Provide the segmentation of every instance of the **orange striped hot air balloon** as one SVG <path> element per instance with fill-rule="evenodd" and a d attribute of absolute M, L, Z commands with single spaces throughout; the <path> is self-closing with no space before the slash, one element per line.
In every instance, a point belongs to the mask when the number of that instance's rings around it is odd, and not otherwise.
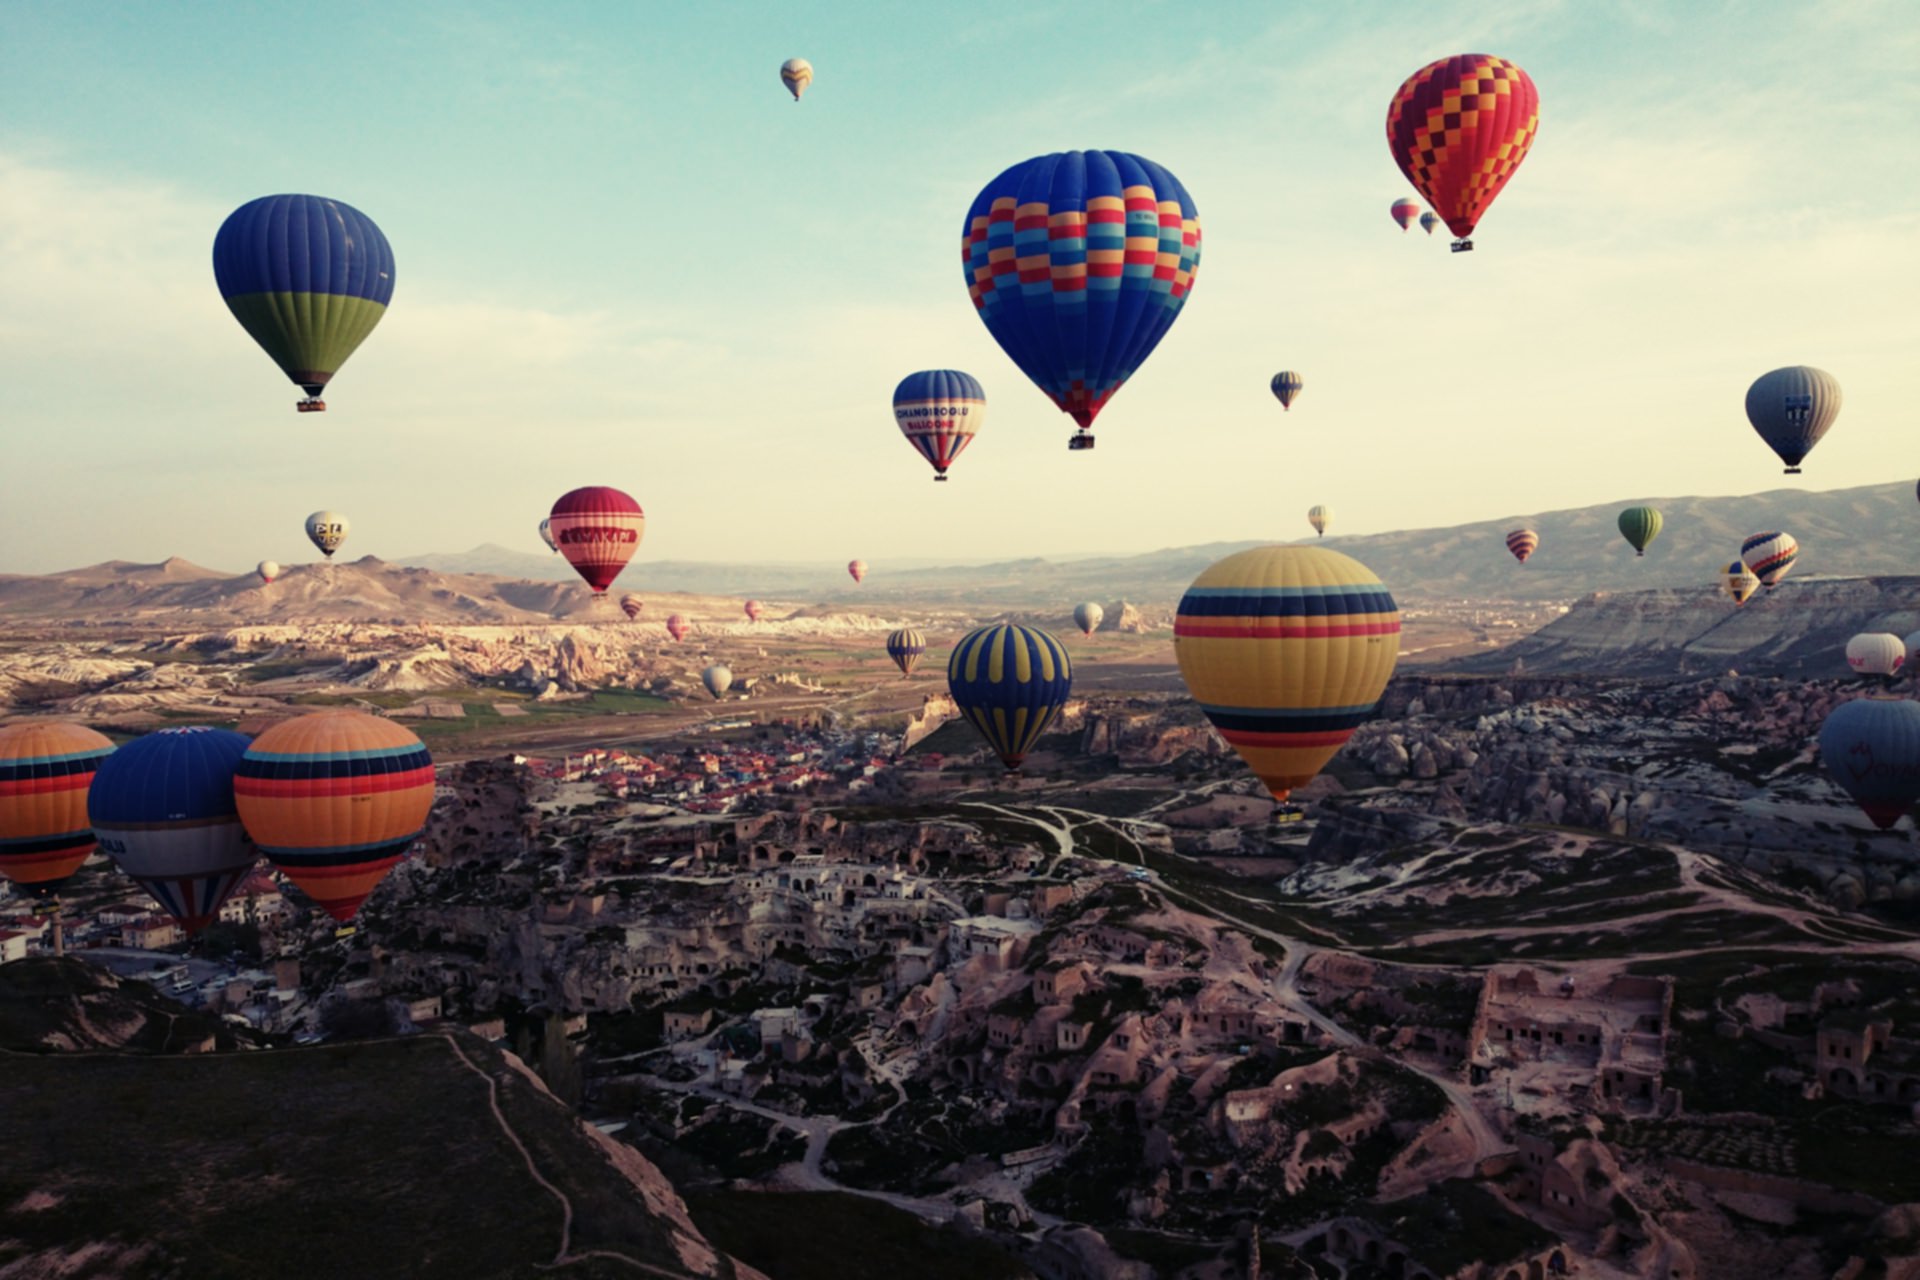
<path fill-rule="evenodd" d="M 19 723 L 0 730 L 0 874 L 34 896 L 55 893 L 95 849 L 96 842 L 87 811 L 87 796 L 99 762 L 115 750 L 111 741 L 99 733 L 74 723 Z"/>
<path fill-rule="evenodd" d="M 434 774 L 429 751 L 413 733 L 394 722 L 357 711 L 334 709 L 302 716 L 267 728 L 244 754 L 235 774 L 235 795 L 241 821 L 262 853 L 339 922 L 349 920 L 376 885 L 405 855 L 424 827 L 433 802 Z"/>

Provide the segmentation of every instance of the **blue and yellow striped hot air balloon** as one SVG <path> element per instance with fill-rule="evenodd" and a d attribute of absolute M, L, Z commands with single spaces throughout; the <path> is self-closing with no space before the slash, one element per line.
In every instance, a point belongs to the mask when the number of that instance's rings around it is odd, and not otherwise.
<path fill-rule="evenodd" d="M 102 851 L 149 893 L 188 934 L 198 933 L 214 921 L 220 908 L 255 866 L 258 852 L 240 822 L 234 795 L 234 774 L 251 741 L 232 730 L 198 726 L 164 729 L 133 740 L 101 762 L 88 795 L 88 810 Z"/>
<path fill-rule="evenodd" d="M 924 635 L 916 629 L 904 628 L 890 632 L 886 642 L 887 653 L 904 675 L 910 676 L 927 647 Z"/>
<path fill-rule="evenodd" d="M 236 772 L 235 791 L 239 816 L 262 853 L 339 922 L 349 920 L 385 874 L 402 859 L 423 829 L 433 802 L 434 774 L 429 751 L 411 731 L 389 720 L 350 710 L 327 710 L 285 721 L 264 731 L 242 757 Z"/>
<path fill-rule="evenodd" d="M 1017 768 L 1065 703 L 1071 693 L 1072 664 L 1062 643 L 1045 631 L 1012 624 L 1000 624 L 972 631 L 955 646 L 948 663 L 948 683 L 955 703 L 1012 772 Z"/>
<path fill-rule="evenodd" d="M 96 841 L 87 816 L 87 794 L 100 762 L 115 750 L 110 739 L 75 723 L 28 723 L 0 728 L 0 874 L 33 896 L 54 894 L 96 848 Z"/>
<path fill-rule="evenodd" d="M 1298 372 L 1290 370 L 1284 370 L 1273 375 L 1270 384 L 1271 391 L 1282 405 L 1284 411 L 1289 409 L 1292 402 L 1304 387 L 1304 380 Z"/>
<path fill-rule="evenodd" d="M 369 217 L 341 201 L 310 195 L 285 194 L 258 198 L 232 212 L 218 231 L 213 248 L 213 264 L 220 293 L 237 320 L 287 375 L 308 394 L 297 406 L 303 412 L 326 409 L 319 395 L 336 372 L 384 316 L 393 293 L 395 261 L 386 237 Z"/>
<path fill-rule="evenodd" d="M 1348 556 L 1313 546 L 1276 546 L 1248 550 L 1223 559 L 1204 571 L 1184 594 L 1176 617 L 1176 657 L 1189 691 L 1211 722 L 1279 801 L 1313 778 L 1360 724 L 1371 717 L 1397 662 L 1401 616 L 1389 592 L 1369 570 Z"/>

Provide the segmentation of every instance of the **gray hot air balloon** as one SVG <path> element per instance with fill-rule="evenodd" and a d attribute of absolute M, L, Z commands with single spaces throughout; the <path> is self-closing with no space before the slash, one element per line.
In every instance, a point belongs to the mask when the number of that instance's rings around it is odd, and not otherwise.
<path fill-rule="evenodd" d="M 307 535 L 329 560 L 344 541 L 349 531 L 349 523 L 343 515 L 332 511 L 323 510 L 312 513 L 307 519 L 305 525 Z"/>
<path fill-rule="evenodd" d="M 261 560 L 257 566 L 256 573 L 263 583 L 269 586 L 281 573 L 281 566 L 273 560 Z"/>
<path fill-rule="evenodd" d="M 1785 474 L 1800 474 L 1800 463 L 1829 429 L 1841 408 L 1842 396 L 1838 381 L 1825 371 L 1805 365 L 1776 369 L 1756 379 L 1746 394 L 1746 412 L 1755 430 L 1786 464 Z"/>
<path fill-rule="evenodd" d="M 1075 606 L 1073 616 L 1076 624 L 1089 638 L 1098 628 L 1104 619 L 1104 610 L 1099 603 L 1088 601 Z"/>
<path fill-rule="evenodd" d="M 702 674 L 702 682 L 715 700 L 723 696 L 731 686 L 733 678 L 729 668 L 721 664 L 714 664 L 705 669 Z"/>

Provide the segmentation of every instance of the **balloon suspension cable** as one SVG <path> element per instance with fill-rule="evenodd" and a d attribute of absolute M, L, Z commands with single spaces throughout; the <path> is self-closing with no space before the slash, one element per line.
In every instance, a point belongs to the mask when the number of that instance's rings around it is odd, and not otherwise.
<path fill-rule="evenodd" d="M 323 399 L 311 396 L 302 399 L 296 403 L 297 411 L 303 413 L 326 411 L 326 403 Z"/>
<path fill-rule="evenodd" d="M 1474 249 L 1473 241 L 1469 238 L 1460 238 L 1452 242 L 1451 247 L 1451 252 L 1455 253 L 1468 252 Z"/>

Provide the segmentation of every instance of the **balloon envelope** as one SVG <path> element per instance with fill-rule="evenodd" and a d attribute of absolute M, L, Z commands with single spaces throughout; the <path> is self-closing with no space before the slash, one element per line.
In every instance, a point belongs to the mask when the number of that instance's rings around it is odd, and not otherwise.
<path fill-rule="evenodd" d="M 1291 404 L 1303 388 L 1304 384 L 1302 376 L 1294 371 L 1287 370 L 1276 373 L 1270 383 L 1270 390 L 1283 406 L 1283 410 L 1289 409 Z"/>
<path fill-rule="evenodd" d="M 971 205 L 963 231 L 965 273 L 972 300 L 990 333 L 1016 365 L 1085 431 L 1114 394 L 1143 363 L 1168 331 L 1189 297 L 1200 258 L 1201 232 L 1197 211 L 1187 192 L 1170 172 L 1143 157 L 1116 151 L 1076 151 L 1036 157 L 1003 171 L 984 187 Z"/>
<path fill-rule="evenodd" d="M 322 510 L 310 514 L 306 519 L 304 528 L 309 539 L 329 560 L 343 543 L 349 532 L 349 523 L 343 515 L 334 511 Z"/>
<path fill-rule="evenodd" d="M 983 421 L 986 404 L 982 385 L 969 374 L 955 370 L 926 370 L 909 375 L 897 385 L 893 398 L 893 411 L 897 426 L 911 445 L 936 469 L 936 480 L 944 480 L 949 467 L 975 436 Z"/>
<path fill-rule="evenodd" d="M 671 637 L 677 642 L 683 639 L 690 631 L 691 627 L 687 619 L 679 613 L 674 613 L 667 619 L 666 628 Z"/>
<path fill-rule="evenodd" d="M 1722 591 L 1738 605 L 1743 604 L 1760 586 L 1760 580 L 1748 570 L 1743 561 L 1735 560 L 1727 565 L 1723 572 Z"/>
<path fill-rule="evenodd" d="M 732 673 L 726 665 L 716 664 L 708 667 L 702 673 L 702 682 L 712 697 L 718 699 L 727 692 L 732 683 Z"/>
<path fill-rule="evenodd" d="M 798 102 L 813 79 L 813 69 L 809 61 L 803 58 L 788 58 L 780 67 L 780 78 L 791 94 L 795 102 Z"/>
<path fill-rule="evenodd" d="M 1825 371 L 1803 365 L 1773 370 L 1757 379 L 1749 388 L 1744 406 L 1752 427 L 1785 464 L 1785 474 L 1799 474 L 1799 464 L 1830 428 L 1841 408 L 1842 398 L 1838 380 Z"/>
<path fill-rule="evenodd" d="M 764 615 L 764 606 L 756 599 L 749 599 L 744 603 L 743 610 L 750 622 L 756 622 Z"/>
<path fill-rule="evenodd" d="M 115 750 L 111 741 L 97 732 L 76 724 L 24 721 L 0 728 L 0 874 L 32 896 L 55 893 L 97 847 L 87 814 L 87 794 L 100 763 Z"/>
<path fill-rule="evenodd" d="M 641 597 L 633 593 L 625 593 L 620 597 L 619 606 L 630 620 L 637 619 L 644 609 L 644 603 Z"/>
<path fill-rule="evenodd" d="M 1755 533 L 1743 541 L 1741 552 L 1743 561 L 1763 586 L 1770 591 L 1787 573 L 1797 559 L 1798 549 L 1797 541 L 1789 534 L 1778 531 Z"/>
<path fill-rule="evenodd" d="M 1637 555 L 1644 556 L 1645 549 L 1659 534 L 1663 526 L 1663 517 L 1657 509 L 1647 506 L 1636 506 L 1624 510 L 1619 514 L 1617 522 L 1620 533 L 1627 542 L 1635 548 Z"/>
<path fill-rule="evenodd" d="M 1399 198 L 1390 207 L 1390 215 L 1403 232 L 1408 229 L 1420 212 L 1420 206 L 1415 201 L 1405 198 Z"/>
<path fill-rule="evenodd" d="M 573 489 L 556 501 L 550 513 L 550 531 L 559 550 L 595 594 L 603 594 L 632 558 L 644 535 L 645 517 L 640 505 L 624 491 L 602 485 Z"/>
<path fill-rule="evenodd" d="M 1533 529 L 1521 528 L 1508 532 L 1505 539 L 1507 548 L 1517 561 L 1524 564 L 1529 557 L 1537 550 L 1540 541 L 1539 536 Z"/>
<path fill-rule="evenodd" d="M 1073 613 L 1074 622 L 1087 636 L 1091 636 L 1098 628 L 1104 619 L 1104 609 L 1099 603 L 1088 601 L 1076 606 Z"/>
<path fill-rule="evenodd" d="M 891 659 L 904 675 L 910 675 L 927 647 L 924 635 L 918 630 L 907 628 L 891 631 L 886 642 L 886 651 Z"/>
<path fill-rule="evenodd" d="M 1348 556 L 1314 546 L 1276 546 L 1248 550 L 1221 560 L 1202 572 L 1182 597 L 1175 620 L 1176 657 L 1189 692 L 1225 740 L 1280 801 L 1318 774 L 1359 725 L 1371 717 L 1398 660 L 1401 615 L 1391 595 L 1370 570 Z"/>
<path fill-rule="evenodd" d="M 1392 156 L 1410 182 L 1458 238 L 1466 239 L 1532 147 L 1538 129 L 1539 95 L 1529 76 L 1515 64 L 1488 54 L 1464 54 L 1440 59 L 1411 74 L 1394 95 L 1387 115 L 1386 134 Z"/>
<path fill-rule="evenodd" d="M 213 246 L 213 265 L 220 294 L 237 320 L 293 382 L 315 398 L 385 314 L 394 289 L 394 256 L 385 236 L 369 217 L 343 202 L 319 196 L 287 194 L 254 199 L 233 212 L 220 227 Z"/>
<path fill-rule="evenodd" d="M 1326 529 L 1332 522 L 1334 514 L 1331 507 L 1324 505 L 1316 505 L 1309 509 L 1307 517 L 1311 525 L 1319 536 L 1323 536 Z"/>
<path fill-rule="evenodd" d="M 266 584 L 270 584 L 281 574 L 281 567 L 278 563 L 271 560 L 263 560 L 256 566 L 256 575 Z"/>
<path fill-rule="evenodd" d="M 1441 221 L 1433 212 L 1427 211 L 1420 215 L 1419 222 L 1424 232 L 1430 236 Z"/>
<path fill-rule="evenodd" d="M 1071 691 L 1072 667 L 1064 646 L 1046 631 L 1011 624 L 999 624 L 972 631 L 955 646 L 948 663 L 948 684 L 956 705 L 999 756 L 1009 771 L 1016 770 L 1067 700 Z"/>
<path fill-rule="evenodd" d="M 558 548 L 551 531 L 551 517 L 543 517 L 539 523 L 538 529 L 541 540 L 549 547 L 550 551 L 557 553 Z"/>
<path fill-rule="evenodd" d="M 430 753 L 414 734 L 394 721 L 352 710 L 331 709 L 286 720 L 263 731 L 239 760 L 234 784 L 237 809 L 246 830 L 264 855 L 337 921 L 349 920 L 387 872 L 401 860 L 424 828 L 433 802 L 435 781 Z"/>
<path fill-rule="evenodd" d="M 197 934 L 216 919 L 220 908 L 255 867 L 258 853 L 238 817 L 234 773 L 251 742 L 245 735 L 229 730 L 198 726 L 162 729 L 133 740 L 102 761 L 88 794 L 88 810 L 101 850 L 158 902 L 165 913 L 190 934 Z"/>
<path fill-rule="evenodd" d="M 856 559 L 849 562 L 847 568 L 849 574 L 856 583 L 862 582 L 867 572 L 867 564 L 862 560 Z"/>
<path fill-rule="evenodd" d="M 1873 676 L 1892 676 L 1900 671 L 1906 661 L 1906 647 L 1901 638 L 1889 633 L 1862 633 L 1851 637 L 1844 648 L 1848 666 L 1857 674 Z"/>
<path fill-rule="evenodd" d="M 1910 701 L 1868 697 L 1841 703 L 1829 713 L 1817 737 L 1821 756 L 1830 775 L 1856 802 L 1878 829 L 1891 828 L 1920 796 L 1920 705 Z"/>

